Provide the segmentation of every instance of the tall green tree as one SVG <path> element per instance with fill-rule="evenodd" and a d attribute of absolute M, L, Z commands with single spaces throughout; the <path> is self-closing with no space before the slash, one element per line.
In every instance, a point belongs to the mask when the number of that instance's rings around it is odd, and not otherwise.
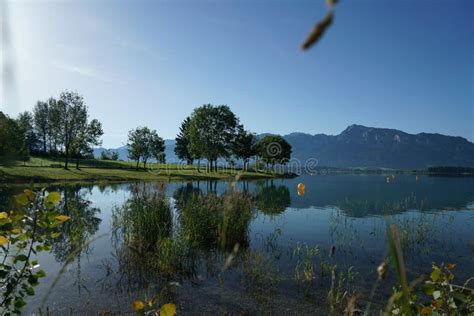
<path fill-rule="evenodd" d="M 61 146 L 62 142 L 62 130 L 63 128 L 62 123 L 60 103 L 54 98 L 52 97 L 47 100 L 49 110 L 48 115 L 49 126 L 48 133 L 48 137 L 50 154 L 57 154 L 58 150 L 58 146 Z"/>
<path fill-rule="evenodd" d="M 239 123 L 238 119 L 228 106 L 224 105 L 215 106 L 208 104 L 195 109 L 191 116 L 191 120 L 187 129 L 189 140 L 189 144 L 188 148 L 192 156 L 205 158 L 209 161 L 210 170 L 217 170 L 216 162 L 218 158 L 224 157 L 225 158 L 229 156 L 231 152 L 230 147 L 232 142 L 236 136 Z"/>
<path fill-rule="evenodd" d="M 264 137 L 259 140 L 256 146 L 258 155 L 267 165 L 271 164 L 273 168 L 276 164 L 286 164 L 291 157 L 292 149 L 291 145 L 282 137 L 278 135 L 269 135 Z"/>
<path fill-rule="evenodd" d="M 130 159 L 135 160 L 137 164 L 136 166 L 137 170 L 141 158 L 145 169 L 146 168 L 146 164 L 149 158 L 155 158 L 159 161 L 163 159 L 164 152 L 165 148 L 164 140 L 158 136 L 156 130 L 151 130 L 147 127 L 137 127 L 136 129 L 129 131 L 128 136 L 128 156 Z"/>
<path fill-rule="evenodd" d="M 22 134 L 24 134 L 24 138 L 25 146 L 29 153 L 35 152 L 37 150 L 38 140 L 34 128 L 34 119 L 32 114 L 27 111 L 23 111 L 25 112 L 20 113 L 17 119 L 17 122 Z"/>
<path fill-rule="evenodd" d="M 239 126 L 239 131 L 234 140 L 231 146 L 232 151 L 233 155 L 239 159 L 243 159 L 243 170 L 247 170 L 249 159 L 257 154 L 256 146 L 257 140 L 256 135 L 248 131 L 244 130 L 242 126 Z"/>
<path fill-rule="evenodd" d="M 78 154 L 89 144 L 94 144 L 89 140 L 95 136 L 88 134 L 90 126 L 88 122 L 88 110 L 81 95 L 76 92 L 66 91 L 60 94 L 60 98 L 58 101 L 58 105 L 60 112 L 60 121 L 62 125 L 61 136 L 62 144 L 64 148 L 65 158 L 65 167 L 67 170 L 69 160 L 72 154 Z M 98 124 L 97 120 L 94 124 Z"/>
<path fill-rule="evenodd" d="M 20 127 L 16 121 L 10 118 L 2 112 L 0 110 L 0 156 L 13 156 L 25 154 L 25 136 L 24 131 Z"/>
<path fill-rule="evenodd" d="M 38 101 L 33 108 L 34 124 L 38 137 L 41 141 L 41 144 L 43 148 L 43 151 L 46 155 L 47 151 L 47 143 L 49 132 L 49 106 L 47 102 Z"/>
<path fill-rule="evenodd" d="M 151 154 L 151 157 L 155 158 L 159 163 L 165 163 L 166 161 L 165 148 L 165 144 L 164 139 L 159 136 L 155 130 L 154 129 L 151 133 L 149 141 L 149 145 Z"/>
<path fill-rule="evenodd" d="M 189 126 L 191 121 L 190 117 L 187 117 L 182 123 L 180 127 L 180 131 L 176 138 L 176 144 L 174 150 L 175 153 L 178 158 L 186 161 L 188 165 L 192 165 L 194 159 L 189 150 L 189 138 L 187 132 Z"/>
<path fill-rule="evenodd" d="M 101 137 L 103 134 L 102 124 L 96 119 L 94 119 L 86 125 L 81 129 L 72 146 L 73 153 L 76 158 L 76 169 L 79 169 L 79 158 L 86 156 L 91 156 L 93 150 L 92 146 L 98 146 L 102 144 Z"/>

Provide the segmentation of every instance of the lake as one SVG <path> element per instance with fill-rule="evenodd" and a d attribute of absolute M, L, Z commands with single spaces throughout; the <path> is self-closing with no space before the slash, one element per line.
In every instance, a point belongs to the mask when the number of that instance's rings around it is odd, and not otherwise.
<path fill-rule="evenodd" d="M 203 181 L 159 183 L 141 183 L 49 186 L 48 190 L 61 192 L 63 199 L 59 208 L 72 219 L 61 227 L 62 234 L 55 242 L 50 252 L 40 254 L 39 261 L 47 275 L 36 289 L 36 295 L 29 299 L 25 312 L 32 313 L 48 309 L 56 314 L 74 313 L 93 314 L 100 312 L 133 312 L 132 305 L 133 300 L 155 297 L 161 304 L 171 301 L 177 305 L 178 314 L 213 314 L 217 313 L 256 314 L 265 313 L 320 314 L 328 312 L 328 292 L 339 293 L 331 301 L 357 293 L 359 306 L 363 309 L 368 300 L 372 301 L 374 312 L 385 306 L 395 280 L 394 272 L 389 271 L 385 280 L 377 283 L 377 267 L 389 254 L 387 248 L 387 225 L 398 224 L 409 280 L 431 272 L 431 262 L 455 263 L 456 282 L 461 284 L 474 274 L 474 178 L 396 175 L 392 183 L 387 183 L 385 175 L 305 175 L 292 179 L 229 182 Z M 5 185 L 0 188 L 0 203 L 3 208 L 10 204 L 12 196 L 26 188 L 20 185 Z M 300 196 L 297 191 L 297 183 L 305 183 L 305 194 Z"/>

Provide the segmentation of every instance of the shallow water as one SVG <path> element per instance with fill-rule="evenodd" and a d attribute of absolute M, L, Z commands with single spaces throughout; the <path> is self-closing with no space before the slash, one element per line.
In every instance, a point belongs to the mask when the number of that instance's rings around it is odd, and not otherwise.
<path fill-rule="evenodd" d="M 474 275 L 474 178 L 455 178 L 398 176 L 388 185 L 384 176 L 374 175 L 325 175 L 263 181 L 241 181 L 232 186 L 230 182 L 203 182 L 137 183 L 106 185 L 48 187 L 63 194 L 63 210 L 72 216 L 69 225 L 64 226 L 62 234 L 50 253 L 41 254 L 39 260 L 47 275 L 36 289 L 36 295 L 29 299 L 25 313 L 35 313 L 42 307 L 60 315 L 69 312 L 81 314 L 95 314 L 100 311 L 131 312 L 131 303 L 136 299 L 157 295 L 163 302 L 171 300 L 177 305 L 179 314 L 205 314 L 221 312 L 232 312 L 240 314 L 256 314 L 262 312 L 284 312 L 292 314 L 319 314 L 327 312 L 327 293 L 330 286 L 330 273 L 321 266 L 321 261 L 330 266 L 336 265 L 344 281 L 343 292 L 361 294 L 360 304 L 362 308 L 377 277 L 376 268 L 387 255 L 386 225 L 394 223 L 399 225 L 406 264 L 410 279 L 430 271 L 432 261 L 456 263 L 456 279 L 459 283 Z M 220 196 L 232 190 L 249 193 L 255 206 L 248 221 L 244 221 L 245 228 L 237 255 L 227 270 L 221 271 L 231 251 L 232 246 L 220 247 L 214 243 L 193 245 L 192 272 L 179 271 L 165 278 L 138 260 L 124 262 L 123 254 L 127 247 L 121 237 L 113 229 L 113 208 L 122 206 L 138 192 L 163 190 L 172 205 L 170 238 L 178 238 L 181 222 L 180 200 L 190 192 L 199 192 L 203 195 L 215 193 Z M 305 256 L 304 248 L 318 246 L 318 255 L 310 258 L 315 271 L 312 283 L 296 285 L 295 268 L 299 262 L 298 255 Z M 378 286 L 374 300 L 382 306 L 394 282 L 394 275 L 389 273 L 387 280 Z M 0 189 L 0 202 L 4 208 L 9 202 L 9 198 L 24 188 L 17 186 L 5 186 Z M 73 259 L 52 290 L 51 285 L 68 258 Z M 298 196 L 296 187 L 302 181 L 306 186 L 305 196 Z M 78 245 L 83 248 L 78 255 L 73 254 Z M 178 282 L 178 286 L 164 286 L 170 282 Z M 154 255 L 142 251 L 141 256 Z M 330 257 L 331 247 L 335 255 Z"/>

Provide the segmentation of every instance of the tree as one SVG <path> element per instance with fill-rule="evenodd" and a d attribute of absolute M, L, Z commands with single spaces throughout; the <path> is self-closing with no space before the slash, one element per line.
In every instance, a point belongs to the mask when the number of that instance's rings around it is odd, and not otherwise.
<path fill-rule="evenodd" d="M 153 130 L 150 135 L 149 144 L 150 149 L 151 157 L 155 158 L 159 163 L 165 163 L 166 159 L 165 152 L 164 154 L 165 148 L 165 143 L 163 139 L 159 136 L 158 135 L 155 130 Z"/>
<path fill-rule="evenodd" d="M 0 156 L 10 156 L 21 155 L 25 153 L 25 136 L 23 131 L 15 120 L 11 119 L 0 111 Z"/>
<path fill-rule="evenodd" d="M 141 158 L 146 169 L 146 164 L 149 158 L 153 157 L 160 161 L 161 157 L 164 153 L 165 148 L 164 141 L 161 137 L 160 138 L 155 130 L 151 130 L 147 127 L 137 127 L 136 129 L 129 131 L 128 136 L 128 153 L 129 158 L 137 162 L 136 168 L 138 169 L 138 165 Z"/>
<path fill-rule="evenodd" d="M 117 151 L 113 151 L 111 154 L 110 159 L 115 161 L 119 159 L 119 153 Z"/>
<path fill-rule="evenodd" d="M 292 149 L 291 145 L 282 137 L 278 135 L 270 135 L 264 137 L 259 140 L 256 146 L 258 155 L 267 165 L 271 164 L 273 168 L 275 164 L 284 164 L 288 162 L 291 157 Z"/>
<path fill-rule="evenodd" d="M 233 155 L 236 157 L 243 160 L 244 164 L 242 169 L 247 170 L 248 162 L 251 157 L 257 154 L 256 148 L 256 144 L 257 140 L 255 134 L 249 132 L 244 130 L 242 126 L 239 127 L 239 132 L 233 142 L 231 147 Z"/>
<path fill-rule="evenodd" d="M 98 138 L 103 134 L 100 122 L 96 120 L 92 120 L 90 124 L 88 122 L 88 110 L 81 95 L 76 92 L 66 91 L 60 94 L 60 99 L 56 102 L 59 109 L 60 121 L 62 126 L 61 133 L 61 140 L 64 148 L 66 160 L 65 161 L 65 168 L 68 169 L 68 162 L 71 154 L 78 155 L 87 150 L 88 146 L 99 142 Z"/>
<path fill-rule="evenodd" d="M 33 108 L 34 124 L 37 134 L 42 143 L 43 151 L 46 155 L 47 149 L 47 141 L 49 133 L 49 106 L 47 102 L 38 101 Z"/>
<path fill-rule="evenodd" d="M 190 152 L 188 147 L 189 145 L 189 138 L 187 132 L 187 130 L 191 121 L 190 117 L 187 117 L 182 123 L 180 127 L 180 131 L 176 138 L 176 143 L 174 151 L 176 155 L 179 159 L 184 160 L 186 161 L 188 165 L 192 165 L 194 159 Z"/>
<path fill-rule="evenodd" d="M 63 125 L 62 127 L 61 112 L 60 103 L 55 99 L 51 97 L 47 100 L 49 110 L 48 115 L 49 127 L 48 132 L 49 146 L 50 154 L 55 154 L 58 150 L 58 146 L 62 145 L 62 131 Z"/>
<path fill-rule="evenodd" d="M 22 134 L 24 134 L 24 140 L 25 146 L 29 153 L 35 152 L 37 150 L 38 140 L 34 128 L 34 120 L 33 116 L 30 112 L 26 111 L 19 114 L 18 119 L 17 117 L 17 122 Z"/>
<path fill-rule="evenodd" d="M 103 134 L 102 125 L 97 119 L 93 119 L 90 123 L 82 127 L 72 146 L 72 151 L 76 158 L 76 169 L 79 169 L 79 158 L 84 156 L 91 155 L 93 150 L 92 146 L 99 146 L 103 142 L 99 139 Z"/>
<path fill-rule="evenodd" d="M 100 155 L 100 159 L 103 160 L 118 160 L 119 156 L 118 152 L 117 151 L 107 150 L 103 150 Z"/>
<path fill-rule="evenodd" d="M 207 159 L 211 170 L 217 170 L 216 162 L 218 158 L 230 156 L 230 146 L 237 133 L 238 119 L 228 106 L 225 105 L 215 106 L 208 104 L 195 109 L 191 116 L 191 120 L 187 129 L 189 140 L 189 144 L 188 149 L 193 157 L 202 157 Z"/>

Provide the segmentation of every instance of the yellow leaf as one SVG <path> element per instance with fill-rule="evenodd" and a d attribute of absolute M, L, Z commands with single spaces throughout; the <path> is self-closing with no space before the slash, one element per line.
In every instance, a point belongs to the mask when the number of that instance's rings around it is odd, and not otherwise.
<path fill-rule="evenodd" d="M 60 201 L 61 197 L 59 193 L 57 192 L 50 192 L 46 198 L 45 201 L 47 203 L 55 204 Z"/>
<path fill-rule="evenodd" d="M 8 214 L 5 212 L 0 212 L 0 219 L 4 219 L 8 218 Z"/>
<path fill-rule="evenodd" d="M 135 300 L 132 305 L 134 310 L 136 311 L 140 311 L 143 310 L 145 306 L 144 305 L 143 301 L 139 300 Z"/>
<path fill-rule="evenodd" d="M 431 272 L 431 277 L 432 281 L 436 282 L 437 281 L 438 281 L 441 275 L 441 270 L 437 267 L 435 266 L 433 269 L 432 274 Z"/>
<path fill-rule="evenodd" d="M 21 233 L 21 230 L 19 228 L 15 228 L 11 230 L 12 233 L 16 235 Z"/>
<path fill-rule="evenodd" d="M 448 263 L 447 266 L 448 269 L 451 270 L 455 268 L 456 266 L 456 264 L 450 263 Z"/>
<path fill-rule="evenodd" d="M 61 221 L 59 222 L 64 222 L 70 219 L 70 217 L 68 216 L 62 215 L 58 215 L 60 216 L 56 216 L 56 220 Z"/>
<path fill-rule="evenodd" d="M 176 315 L 176 307 L 174 304 L 170 303 L 163 305 L 160 310 L 160 316 L 172 316 Z"/>
<path fill-rule="evenodd" d="M 29 201 L 27 195 L 23 193 L 15 196 L 16 203 L 22 206 L 24 206 L 28 205 Z"/>
<path fill-rule="evenodd" d="M 35 198 L 35 196 L 33 192 L 33 191 L 26 189 L 25 188 L 24 193 L 27 197 L 30 202 L 33 202 Z"/>
<path fill-rule="evenodd" d="M 8 244 L 9 240 L 5 237 L 4 236 L 0 236 L 0 245 L 3 245 Z"/>

